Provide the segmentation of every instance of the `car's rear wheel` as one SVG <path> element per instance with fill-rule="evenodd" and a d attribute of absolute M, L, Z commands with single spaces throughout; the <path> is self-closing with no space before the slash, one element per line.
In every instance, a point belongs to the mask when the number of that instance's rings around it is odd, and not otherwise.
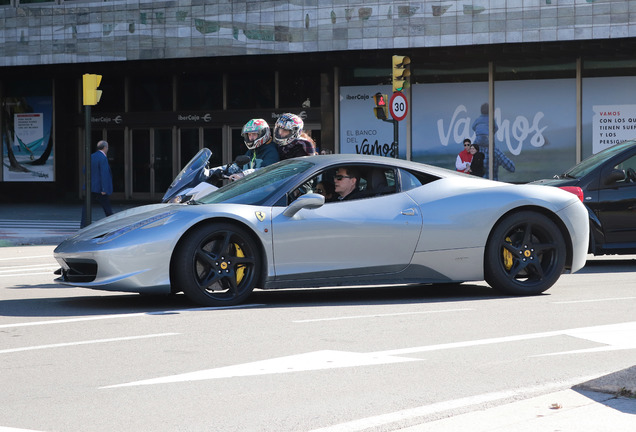
<path fill-rule="evenodd" d="M 496 225 L 487 244 L 485 254 L 485 274 L 486 280 L 490 286 L 504 293 L 516 295 L 535 295 L 543 292 L 552 286 L 559 278 L 564 268 L 566 259 L 566 250 L 563 235 L 555 223 L 545 215 L 530 211 L 525 211 L 512 214 L 506 217 Z"/>
<path fill-rule="evenodd" d="M 261 267 L 261 259 L 257 244 L 245 230 L 230 224 L 211 224 L 197 227 L 181 241 L 175 253 L 172 274 L 176 290 L 182 290 L 188 298 L 197 303 L 208 306 L 226 306 L 240 304 L 250 295 L 256 284 Z"/>

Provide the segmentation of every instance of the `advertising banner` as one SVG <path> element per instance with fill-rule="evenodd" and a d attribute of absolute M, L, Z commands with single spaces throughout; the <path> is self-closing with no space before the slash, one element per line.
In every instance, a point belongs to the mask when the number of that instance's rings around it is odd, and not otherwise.
<path fill-rule="evenodd" d="M 3 99 L 2 122 L 3 126 L 2 143 L 2 180 L 10 182 L 51 182 L 55 181 L 53 140 L 51 139 L 52 107 L 52 97 L 8 97 Z"/>
<path fill-rule="evenodd" d="M 376 155 L 390 157 L 395 157 L 392 145 L 394 134 L 393 123 L 376 119 L 373 109 L 375 105 L 373 95 L 379 92 L 390 96 L 393 88 L 389 85 L 384 86 L 353 86 L 340 88 L 340 153 Z M 406 159 L 406 120 L 398 122 L 399 159 Z"/>
<path fill-rule="evenodd" d="M 614 144 L 630 139 L 636 138 L 636 84 L 636 76 L 620 76 L 616 77 L 596 77 L 582 78 L 582 157 L 586 158 Z"/>
<path fill-rule="evenodd" d="M 636 105 L 596 105 L 592 107 L 594 112 L 593 121 L 593 153 L 597 153 L 605 149 L 614 145 L 633 138 L 636 136 Z"/>
<path fill-rule="evenodd" d="M 523 183 L 560 173 L 575 164 L 576 124 L 576 88 L 574 79 L 502 81 L 495 83 L 495 96 L 494 119 L 495 131 L 494 142 L 495 166 L 494 179 L 518 183 Z M 484 82 L 464 83 L 418 84 L 413 86 L 412 150 L 413 160 L 455 170 L 455 160 L 463 148 L 462 141 L 467 138 L 481 146 L 480 151 L 488 153 L 488 83 Z"/>

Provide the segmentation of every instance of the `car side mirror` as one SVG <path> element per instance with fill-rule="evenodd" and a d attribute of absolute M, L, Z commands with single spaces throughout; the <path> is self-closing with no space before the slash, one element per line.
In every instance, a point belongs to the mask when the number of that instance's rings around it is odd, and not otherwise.
<path fill-rule="evenodd" d="M 325 197 L 322 195 L 314 193 L 307 193 L 309 194 L 302 195 L 292 202 L 283 213 L 284 216 L 289 217 L 293 217 L 296 213 L 302 209 L 315 209 L 320 207 L 324 205 L 325 201 Z"/>
<path fill-rule="evenodd" d="M 615 183 L 619 181 L 623 181 L 626 179 L 626 175 L 624 171 L 622 170 L 615 169 L 610 172 L 603 180 L 603 184 L 607 186 L 608 186 Z"/>

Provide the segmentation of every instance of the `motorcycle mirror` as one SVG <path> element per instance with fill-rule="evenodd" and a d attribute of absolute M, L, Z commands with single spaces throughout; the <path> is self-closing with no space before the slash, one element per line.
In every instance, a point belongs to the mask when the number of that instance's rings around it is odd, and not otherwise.
<path fill-rule="evenodd" d="M 239 155 L 235 160 L 235 162 L 234 163 L 240 167 L 250 162 L 250 157 L 245 155 Z"/>

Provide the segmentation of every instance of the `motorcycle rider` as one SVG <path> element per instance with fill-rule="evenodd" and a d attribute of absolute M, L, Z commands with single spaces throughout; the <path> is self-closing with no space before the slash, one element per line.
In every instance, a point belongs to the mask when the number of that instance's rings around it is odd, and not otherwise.
<path fill-rule="evenodd" d="M 275 123 L 273 140 L 278 146 L 278 152 L 281 160 L 303 156 L 317 155 L 315 144 L 311 138 L 307 134 L 303 132 L 304 124 L 300 117 L 291 113 L 286 113 L 281 115 Z"/>
<path fill-rule="evenodd" d="M 260 168 L 273 164 L 279 161 L 279 155 L 276 144 L 273 143 L 270 128 L 267 122 L 262 119 L 250 119 L 244 126 L 242 130 L 242 134 L 245 144 L 248 149 L 246 156 L 250 157 L 250 162 L 242 167 L 242 172 L 233 174 L 229 177 L 232 181 L 236 180 L 249 174 Z"/>

